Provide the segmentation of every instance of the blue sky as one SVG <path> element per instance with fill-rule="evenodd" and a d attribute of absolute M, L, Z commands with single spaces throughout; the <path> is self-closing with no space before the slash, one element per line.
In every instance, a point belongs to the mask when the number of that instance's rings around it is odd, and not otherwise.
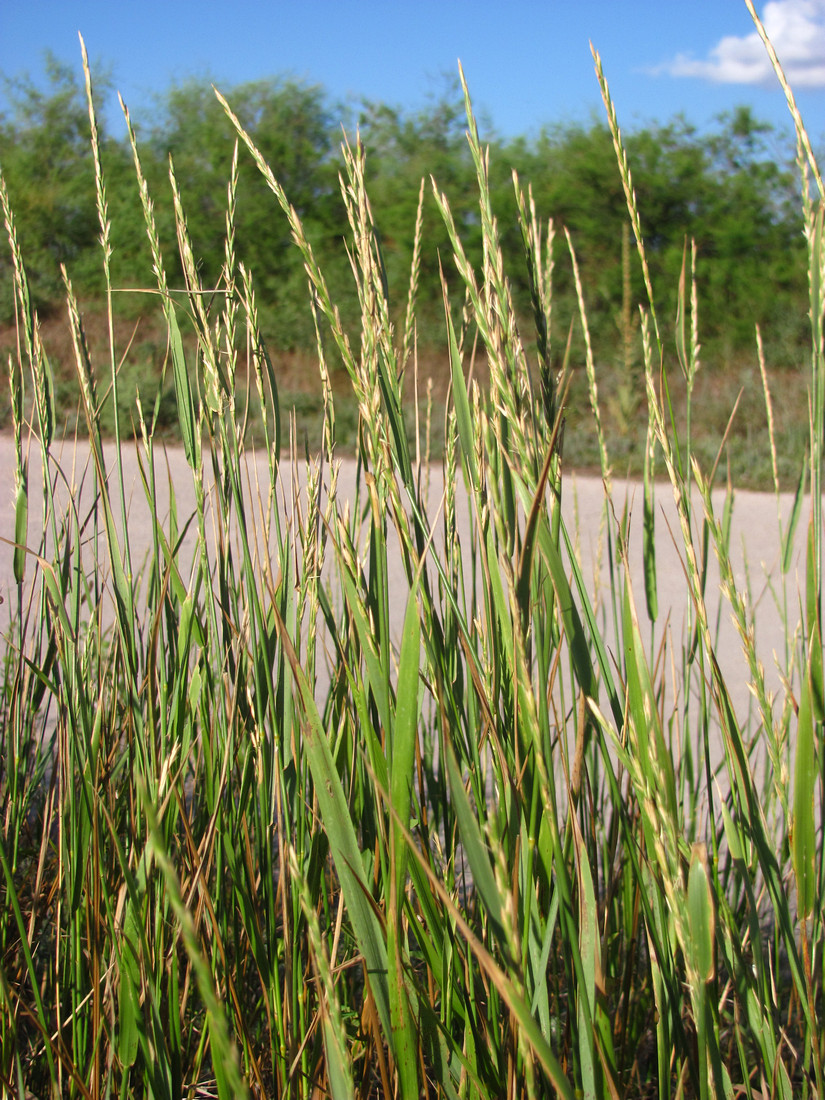
<path fill-rule="evenodd" d="M 0 73 L 9 78 L 27 73 L 40 82 L 46 49 L 79 69 L 78 30 L 83 33 L 91 59 L 108 67 L 135 120 L 149 109 L 153 94 L 188 76 L 208 77 L 220 87 L 281 73 L 325 87 L 333 101 L 353 107 L 362 96 L 405 108 L 423 107 L 446 88 L 445 74 L 454 74 L 461 58 L 476 109 L 502 135 L 535 134 L 543 123 L 588 121 L 594 112 L 604 117 L 588 45 L 591 40 L 600 52 L 622 126 L 629 128 L 651 121 L 666 121 L 681 111 L 700 128 L 739 104 L 750 104 L 758 117 L 785 126 L 788 111 L 743 0 L 379 0 L 139 0 L 0 0 Z M 825 0 L 755 0 L 792 82 L 809 132 L 817 144 L 825 137 Z M 109 110 L 113 131 L 119 132 L 117 115 Z"/>

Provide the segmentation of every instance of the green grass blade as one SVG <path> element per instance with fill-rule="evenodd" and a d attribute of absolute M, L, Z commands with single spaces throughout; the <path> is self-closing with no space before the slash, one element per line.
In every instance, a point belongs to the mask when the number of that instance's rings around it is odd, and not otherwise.
<path fill-rule="evenodd" d="M 816 765 L 813 715 L 814 711 L 813 692 L 811 681 L 812 653 L 815 642 L 812 637 L 810 644 L 807 669 L 800 690 L 794 769 L 793 823 L 792 856 L 797 888 L 797 903 L 800 920 L 806 920 L 812 911 L 816 889 L 816 859 L 817 851 L 814 798 L 816 777 Z"/>
<path fill-rule="evenodd" d="M 584 1100 L 594 1100 L 603 1095 L 600 1068 L 595 1049 L 593 1022 L 596 1014 L 596 990 L 600 951 L 596 897 L 587 853 L 575 813 L 571 812 L 579 889 L 579 949 L 584 980 L 578 991 L 578 1047 Z"/>
<path fill-rule="evenodd" d="M 658 595 L 655 538 L 655 486 L 653 481 L 655 436 L 651 410 L 648 426 L 648 431 L 645 451 L 643 485 L 643 562 L 645 595 L 649 621 L 656 622 L 658 615 Z"/>
<path fill-rule="evenodd" d="M 715 922 L 713 892 L 707 869 L 707 853 L 702 845 L 694 846 L 691 858 L 688 879 L 687 901 L 689 930 L 691 938 L 693 965 L 699 978 L 703 983 L 710 980 L 715 970 L 714 955 Z"/>
<path fill-rule="evenodd" d="M 402 636 L 396 699 L 395 722 L 392 741 L 391 780 L 391 799 L 396 815 L 406 826 L 409 822 L 415 752 L 418 732 L 419 698 L 419 676 L 421 652 L 421 627 L 417 583 L 409 594 Z M 406 855 L 399 835 L 396 853 L 397 885 L 400 893 L 405 875 Z"/>
<path fill-rule="evenodd" d="M 364 874 L 362 861 L 352 817 L 343 788 L 310 686 L 300 665 L 286 627 L 277 609 L 273 606 L 272 610 L 282 646 L 296 683 L 305 717 L 303 729 L 303 745 L 315 785 L 320 812 L 357 940 L 364 958 L 367 975 L 383 1029 L 389 1043 L 392 1033 L 388 986 L 388 968 L 385 941 L 371 898 L 371 893 Z"/>
<path fill-rule="evenodd" d="M 459 833 L 473 878 L 473 884 L 483 902 L 497 939 L 502 945 L 506 944 L 503 917 L 503 901 L 496 882 L 490 856 L 464 786 L 454 748 L 449 742 L 445 742 L 445 756 L 453 802 Z"/>
<path fill-rule="evenodd" d="M 451 899 L 444 886 L 420 852 L 411 845 L 417 861 L 424 872 L 432 888 L 460 929 L 468 944 L 505 1003 L 516 1018 L 525 1036 L 558 1096 L 565 1100 L 574 1100 L 574 1091 L 549 1043 L 542 1033 L 530 1010 L 529 1005 L 508 971 L 501 968 L 472 930 L 464 915 Z"/>
<path fill-rule="evenodd" d="M 326 1060 L 326 1070 L 332 1100 L 354 1100 L 355 1092 L 351 1060 L 346 1043 L 346 1037 L 341 1014 L 341 1007 L 331 972 L 328 955 L 318 921 L 318 916 L 312 905 L 308 885 L 305 877 L 300 870 L 294 850 L 289 849 L 289 867 L 292 880 L 298 892 L 301 909 L 306 920 L 313 963 L 319 987 L 318 996 L 322 1035 Z"/>
<path fill-rule="evenodd" d="M 15 582 L 20 585 L 24 579 L 27 550 L 28 512 L 28 490 L 25 475 L 19 479 L 15 492 L 15 518 L 14 537 L 13 572 Z"/>
<path fill-rule="evenodd" d="M 185 456 L 190 467 L 194 472 L 200 468 L 200 444 L 194 403 L 183 344 L 174 307 L 170 301 L 166 306 L 165 313 L 170 339 L 173 367 L 173 376 L 177 401 L 178 419 Z"/>
<path fill-rule="evenodd" d="M 200 994 L 205 1005 L 210 1037 L 212 1060 L 220 1100 L 231 1100 L 248 1096 L 248 1090 L 239 1066 L 237 1051 L 231 1039 L 225 1013 L 218 996 L 212 973 L 200 945 L 193 919 L 184 902 L 177 874 L 168 853 L 162 831 L 154 809 L 143 786 L 143 807 L 148 819 L 150 851 L 161 871 L 167 888 L 169 901 L 179 923 L 185 948 L 192 963 Z"/>
<path fill-rule="evenodd" d="M 811 695 L 812 717 L 818 723 L 822 723 L 825 718 L 825 688 L 823 684 L 823 658 L 821 620 L 821 591 L 817 553 L 817 541 L 812 522 L 809 529 L 806 576 L 807 626 L 809 643 L 808 666 L 809 684 Z"/>
<path fill-rule="evenodd" d="M 392 832 L 390 859 L 392 876 L 388 924 L 389 993 L 393 1032 L 393 1042 L 399 1077 L 400 1096 L 406 1100 L 415 1100 L 419 1095 L 418 1064 L 416 1053 L 416 1034 L 404 972 L 402 914 L 402 905 L 408 857 L 405 830 L 409 827 L 411 806 L 412 784 L 418 728 L 421 639 L 420 609 L 418 603 L 418 585 L 416 582 L 409 594 L 402 636 L 392 746 L 391 772 Z"/>
<path fill-rule="evenodd" d="M 807 479 L 807 461 L 802 466 L 800 475 L 794 495 L 792 507 L 782 544 L 781 569 L 783 576 L 787 574 L 791 566 L 796 532 L 801 514 Z"/>
<path fill-rule="evenodd" d="M 36 1023 L 44 1041 L 44 1050 L 50 1079 L 56 1092 L 58 1080 L 52 1047 L 49 1037 L 49 1023 L 45 1012 L 36 970 L 30 948 L 28 932 L 21 911 L 11 867 L 10 867 L 2 837 L 0 835 L 0 860 L 6 885 L 5 896 L 5 904 L 9 906 L 13 914 L 25 963 L 26 971 L 31 985 L 36 1011 Z"/>

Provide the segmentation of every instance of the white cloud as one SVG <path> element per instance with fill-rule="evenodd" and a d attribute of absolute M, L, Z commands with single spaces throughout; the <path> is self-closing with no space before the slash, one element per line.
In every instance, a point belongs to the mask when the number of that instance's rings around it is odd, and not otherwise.
<path fill-rule="evenodd" d="M 825 88 L 825 0 L 772 0 L 765 4 L 761 19 L 791 85 L 800 88 Z M 700 60 L 681 53 L 657 70 L 678 77 L 697 77 L 721 83 L 770 84 L 775 78 L 765 47 L 755 31 L 743 37 L 725 36 L 710 50 L 706 59 Z"/>

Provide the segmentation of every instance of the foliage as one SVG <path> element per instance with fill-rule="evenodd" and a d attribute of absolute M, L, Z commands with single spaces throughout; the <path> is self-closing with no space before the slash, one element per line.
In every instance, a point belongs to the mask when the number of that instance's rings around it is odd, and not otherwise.
<path fill-rule="evenodd" d="M 798 321 L 804 296 L 804 248 L 793 169 L 794 149 L 784 137 L 741 107 L 700 134 L 684 118 L 641 126 L 625 140 L 633 161 L 654 286 L 661 287 L 662 315 L 673 316 L 685 240 L 697 241 L 697 276 L 703 299 L 703 333 L 708 361 L 730 362 L 751 349 L 754 322 L 764 327 L 774 362 L 797 367 L 807 339 Z M 89 168 L 85 104 L 68 70 L 48 60 L 48 91 L 24 80 L 8 91 L 11 110 L 0 126 L 0 160 L 17 214 L 18 230 L 27 253 L 31 289 L 41 312 L 61 298 L 56 262 L 70 261 L 79 295 L 102 293 L 95 253 L 98 233 L 93 206 L 83 184 Z M 624 323 L 621 239 L 627 214 L 615 174 L 610 134 L 602 122 L 547 126 L 534 138 L 493 139 L 489 182 L 492 202 L 500 221 L 502 250 L 513 271 L 513 292 L 519 317 L 530 316 L 530 288 L 518 265 L 521 247 L 510 180 L 510 166 L 531 182 L 537 204 L 574 234 L 594 335 L 608 343 Z M 369 179 L 373 216 L 393 297 L 402 301 L 412 258 L 410 248 L 421 182 L 433 174 L 448 197 L 472 262 L 481 260 L 482 235 L 472 188 L 472 165 L 464 134 L 463 105 L 453 86 L 414 114 L 373 101 L 361 104 L 356 120 L 370 156 Z M 341 234 L 343 208 L 336 178 L 342 108 L 330 104 L 322 88 L 273 78 L 225 89 L 242 123 L 281 180 L 323 265 L 334 293 L 345 303 L 349 268 Z M 224 261 L 222 211 L 232 151 L 232 134 L 208 84 L 191 79 L 164 92 L 142 142 L 143 167 L 154 194 L 167 189 L 168 159 L 171 153 L 203 284 L 216 287 Z M 242 164 L 237 197 L 236 245 L 239 259 L 258 276 L 265 328 L 275 348 L 313 348 L 313 323 L 304 303 L 304 273 L 284 220 L 271 214 L 265 183 L 249 166 Z M 103 119 L 101 144 L 113 221 L 113 276 L 117 287 L 144 287 L 152 272 L 143 227 L 137 214 L 127 141 L 113 138 Z M 438 281 L 439 259 L 449 246 L 437 207 L 425 187 L 419 340 L 442 347 L 444 334 Z M 162 205 L 158 213 L 158 234 L 173 271 L 179 272 L 172 208 Z M 559 306 L 575 312 L 575 292 L 568 273 L 561 270 L 557 288 Z M 146 305 L 141 296 L 117 295 L 117 310 L 135 315 Z M 634 271 L 630 291 L 634 315 L 644 291 Z M 0 317 L 10 321 L 14 302 L 5 290 Z M 357 314 L 346 313 L 344 320 L 357 327 Z"/>
<path fill-rule="evenodd" d="M 14 197 L 18 232 L 29 259 L 29 281 L 32 297 L 41 310 L 59 301 L 62 295 L 58 264 L 67 263 L 85 273 L 98 293 L 103 291 L 94 243 L 99 232 L 93 196 L 87 185 L 92 165 L 88 134 L 88 113 L 81 88 L 76 85 L 71 69 L 48 56 L 46 61 L 47 91 L 42 93 L 31 81 L 6 87 L 12 114 L 0 117 L 0 162 L 7 185 Z M 5 253 L 0 260 L 2 279 L 0 294 L 0 314 L 5 322 L 13 316 L 14 301 L 10 259 Z"/>
<path fill-rule="evenodd" d="M 337 184 L 337 165 L 332 155 L 339 148 L 333 118 L 320 88 L 273 80 L 241 85 L 231 91 L 240 118 L 280 177 L 314 244 L 342 274 L 346 262 L 340 231 L 343 215 Z M 172 158 L 192 240 L 197 250 L 199 274 L 205 286 L 217 286 L 224 263 L 226 184 L 232 160 L 232 131 L 211 87 L 192 81 L 169 89 L 149 137 L 146 167 L 148 181 L 161 187 L 160 165 L 166 175 L 168 158 Z M 269 192 L 259 173 L 244 163 L 239 172 L 235 218 L 235 243 L 239 260 L 257 274 L 257 284 L 269 318 L 277 318 L 278 347 L 311 346 L 313 337 L 311 317 L 305 307 L 306 281 L 300 258 L 290 246 L 289 228 L 284 220 L 273 216 Z M 174 242 L 174 225 L 159 226 L 163 243 Z"/>

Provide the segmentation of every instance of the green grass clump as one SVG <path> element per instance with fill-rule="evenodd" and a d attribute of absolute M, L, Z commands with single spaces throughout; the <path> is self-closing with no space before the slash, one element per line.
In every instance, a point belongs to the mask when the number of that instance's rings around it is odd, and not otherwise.
<path fill-rule="evenodd" d="M 202 286 L 172 165 L 169 173 L 186 288 L 170 287 L 134 134 L 135 169 L 169 345 L 155 403 L 135 403 L 136 441 L 104 445 L 103 401 L 124 402 L 125 361 L 112 325 L 104 369 L 91 356 L 68 272 L 63 274 L 85 426 L 74 469 L 55 435 L 53 383 L 5 190 L 0 191 L 12 253 L 20 324 L 19 360 L 10 360 L 16 530 L 0 704 L 0 1089 L 3 1095 L 445 1097 L 823 1095 L 823 746 L 821 453 L 825 399 L 822 183 L 796 113 L 805 190 L 812 329 L 809 453 L 789 519 L 780 519 L 781 569 L 772 589 L 786 628 L 775 698 L 756 653 L 754 606 L 735 573 L 729 535 L 734 489 L 712 499 L 716 471 L 694 453 L 691 396 L 701 363 L 693 255 L 686 249 L 675 349 L 663 348 L 645 257 L 643 226 L 613 106 L 595 58 L 649 301 L 641 311 L 640 413 L 646 422 L 642 587 L 632 588 L 626 514 L 617 516 L 584 295 L 578 286 L 587 386 L 605 489 L 602 535 L 609 586 L 590 591 L 561 509 L 570 366 L 554 371 L 553 233 L 513 178 L 533 306 L 535 356 L 528 357 L 515 317 L 488 188 L 488 162 L 463 84 L 485 247 L 480 268 L 469 263 L 445 196 L 429 181 L 448 233 L 462 293 L 444 300 L 452 388 L 443 426 L 443 480 L 429 466 L 433 403 L 415 398 L 420 214 L 404 323 L 394 328 L 365 181 L 365 149 L 344 143 L 341 180 L 361 330 L 350 338 L 289 198 L 225 102 L 225 109 L 281 207 L 305 266 L 322 389 L 320 450 L 300 462 L 300 432 L 281 421 L 276 375 L 261 337 L 253 277 L 234 258 L 236 154 L 227 194 L 225 264 L 219 287 Z M 688 613 L 684 635 L 660 628 L 655 472 L 665 470 L 674 499 Z M 754 706 L 739 714 L 721 668 L 708 579 L 709 552 L 716 554 L 723 600 L 741 636 Z M 164 386 L 173 387 L 193 506 L 184 508 L 159 441 Z M 342 406 L 331 378 L 344 371 L 355 408 L 355 488 L 345 496 L 337 452 Z M 123 461 L 134 447 L 150 522 L 150 551 L 138 559 Z M 101 237 L 111 313 L 108 206 L 90 109 Z M 791 552 L 810 501 L 805 584 L 794 590 Z M 677 360 L 687 413 L 675 414 L 668 355 Z M 773 407 L 766 387 L 772 473 L 780 503 Z M 483 354 L 489 378 L 482 390 L 469 367 Z M 391 558 L 401 561 L 404 583 L 391 582 Z M 565 244 L 576 279 L 574 240 Z"/>

